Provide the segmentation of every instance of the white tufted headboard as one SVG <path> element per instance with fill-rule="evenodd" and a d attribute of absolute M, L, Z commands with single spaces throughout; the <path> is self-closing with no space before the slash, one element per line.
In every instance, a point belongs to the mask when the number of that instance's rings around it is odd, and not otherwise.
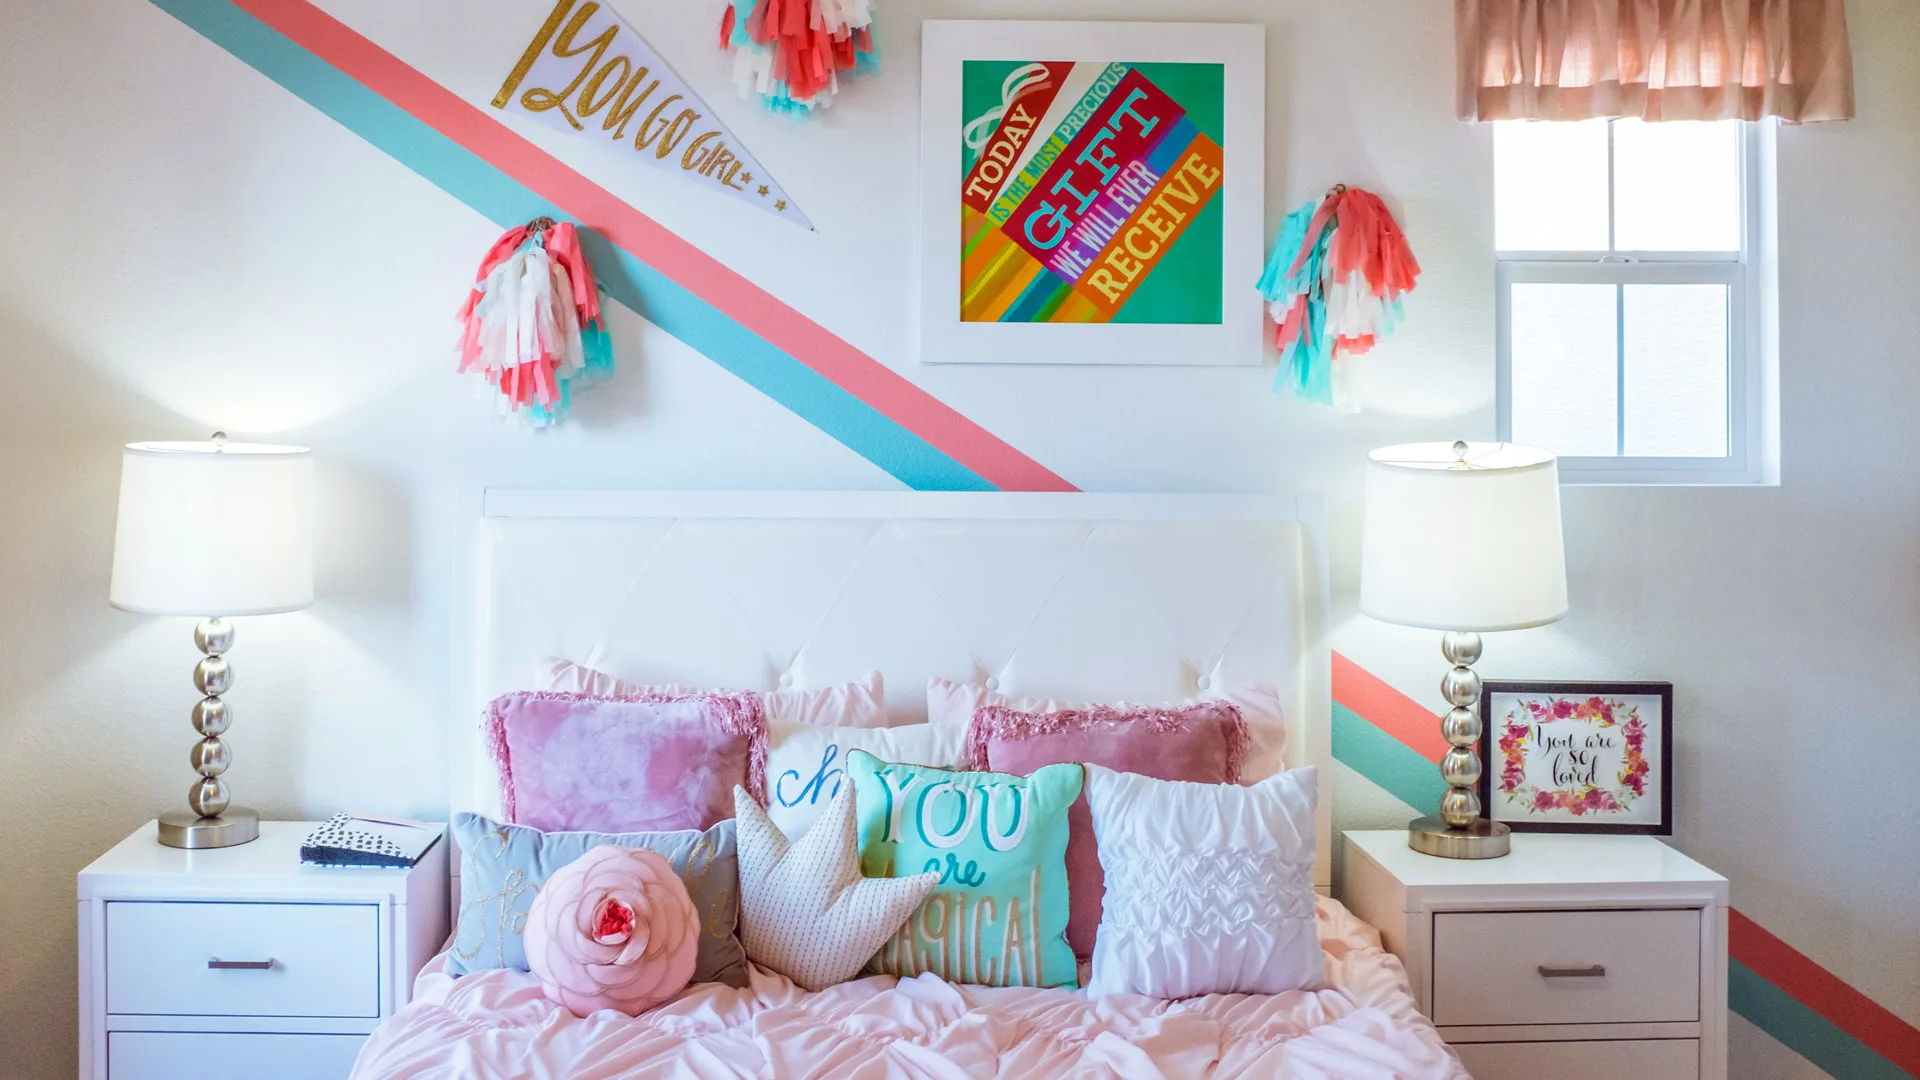
<path fill-rule="evenodd" d="M 498 812 L 495 776 L 476 721 L 494 695 L 531 686 L 539 659 L 559 654 L 631 679 L 738 688 L 815 687 L 882 671 L 890 713 L 924 717 L 927 677 L 984 680 L 1011 695 L 1054 695 L 1078 700 L 1156 702 L 1204 694 L 1208 688 L 1257 679 L 1278 686 L 1287 709 L 1289 765 L 1319 764 L 1318 888 L 1329 886 L 1331 762 L 1327 568 L 1322 507 L 1316 496 L 851 492 L 822 493 L 632 492 L 496 490 L 487 492 L 456 654 L 455 685 L 471 687 L 452 740 L 451 808 Z"/>

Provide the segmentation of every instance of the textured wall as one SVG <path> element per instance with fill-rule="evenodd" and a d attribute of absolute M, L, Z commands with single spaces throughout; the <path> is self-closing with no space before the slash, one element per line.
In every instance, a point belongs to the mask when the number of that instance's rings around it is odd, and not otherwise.
<path fill-rule="evenodd" d="M 564 430 L 534 435 L 494 425 L 448 368 L 451 310 L 496 228 L 150 5 L 133 0 L 1 4 L 0 188 L 11 212 L 0 258 L 0 389 L 14 405 L 0 436 L 0 646 L 0 810 L 36 825 L 7 832 L 0 888 L 0 1054 L 12 1076 L 72 1075 L 73 872 L 186 790 L 191 622 L 118 614 L 104 603 L 119 442 L 226 430 L 313 444 L 323 476 L 322 601 L 307 614 L 241 621 L 233 780 L 241 800 L 279 817 L 361 808 L 428 815 L 443 811 L 450 560 L 487 484 L 769 489 L 890 487 L 881 471 L 623 309 L 612 317 L 624 370 Z M 1384 442 L 1488 434 L 1492 419 L 1491 174 L 1487 133 L 1452 123 L 1449 11 L 1430 0 L 1348 2 L 903 0 L 882 5 L 884 74 L 851 86 L 823 122 L 794 125 L 733 101 L 711 44 L 716 4 L 623 0 L 621 7 L 726 117 L 821 226 L 817 236 L 734 210 L 660 175 L 528 126 L 529 137 L 1078 485 L 1091 490 L 1325 490 L 1334 504 L 1341 611 L 1350 611 L 1361 453 Z M 1904 0 L 1852 4 L 1862 121 L 1780 133 L 1784 487 L 1766 490 L 1575 489 L 1566 500 L 1575 615 L 1557 627 L 1490 639 L 1489 675 L 1671 678 L 1679 690 L 1678 845 L 1730 875 L 1739 907 L 1909 1020 L 1920 1020 L 1916 820 L 1920 746 L 1903 711 L 1920 693 L 1913 657 L 1920 632 L 1920 460 L 1904 438 L 1920 389 L 1912 358 L 1920 324 L 1903 279 L 1920 244 L 1920 15 Z M 1403 337 L 1367 361 L 1368 414 L 1344 418 L 1266 393 L 1272 370 L 922 369 L 912 360 L 918 17 L 1193 17 L 1267 23 L 1270 216 L 1341 179 L 1390 197 L 1427 268 Z M 482 100 L 546 4 L 520 0 L 392 3 L 327 0 L 325 8 L 470 100 Z M 1438 652 L 1429 636 L 1350 618 L 1336 644 L 1355 660 L 1437 708 Z M 1735 1075 L 1806 1076 L 1811 1068 L 1736 1020 Z M 1396 823 L 1407 809 L 1350 773 L 1339 778 L 1341 824 Z"/>

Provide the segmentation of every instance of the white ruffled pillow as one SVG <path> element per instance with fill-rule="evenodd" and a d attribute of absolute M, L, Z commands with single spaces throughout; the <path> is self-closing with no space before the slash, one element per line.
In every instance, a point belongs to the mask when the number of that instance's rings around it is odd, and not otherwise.
<path fill-rule="evenodd" d="M 859 748 L 885 761 L 952 769 L 963 768 L 965 729 L 919 724 L 888 728 L 825 727 L 805 724 L 771 723 L 767 767 L 767 814 L 789 840 L 797 840 L 806 834 L 842 787 L 850 784 L 844 771 L 849 751 Z"/>
<path fill-rule="evenodd" d="M 875 728 L 888 726 L 882 675 L 876 670 L 855 681 L 813 690 L 758 691 L 769 723 L 795 723 L 842 727 Z M 578 693 L 611 698 L 661 694 L 673 696 L 737 692 L 683 686 L 679 684 L 644 684 L 632 682 L 561 657 L 548 656 L 537 664 L 534 690 Z"/>
<path fill-rule="evenodd" d="M 1271 994 L 1323 986 L 1324 963 L 1317 936 L 1312 874 L 1315 855 L 1315 769 L 1310 766 L 1283 773 L 1248 787 L 1157 780 L 1088 765 L 1085 782 L 1106 888 L 1088 988 L 1091 997 L 1120 992 L 1175 1000 L 1214 993 Z"/>
<path fill-rule="evenodd" d="M 1274 775 L 1286 769 L 1286 733 L 1283 707 L 1277 689 L 1268 683 L 1249 682 L 1231 685 L 1204 698 L 1164 704 L 1168 709 L 1181 709 L 1205 700 L 1226 701 L 1238 707 L 1248 727 L 1248 747 L 1241 773 L 1241 782 L 1248 785 Z M 928 721 L 933 724 L 968 727 L 977 708 L 988 705 L 1003 706 L 1020 712 L 1045 713 L 1091 709 L 1093 704 L 1058 701 L 1052 698 L 1014 698 L 998 692 L 936 676 L 928 679 Z"/>

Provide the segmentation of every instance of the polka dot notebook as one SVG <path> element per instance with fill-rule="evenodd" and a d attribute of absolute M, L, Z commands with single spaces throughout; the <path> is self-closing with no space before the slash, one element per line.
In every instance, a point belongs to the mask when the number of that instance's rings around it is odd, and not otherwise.
<path fill-rule="evenodd" d="M 329 866 L 384 868 L 410 868 L 439 840 L 442 830 L 438 827 L 338 814 L 324 823 L 304 840 L 300 850 L 302 863 Z"/>

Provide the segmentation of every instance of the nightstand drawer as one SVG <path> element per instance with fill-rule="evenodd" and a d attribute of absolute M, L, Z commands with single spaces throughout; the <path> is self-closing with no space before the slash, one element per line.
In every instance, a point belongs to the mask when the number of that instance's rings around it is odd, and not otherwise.
<path fill-rule="evenodd" d="M 114 901 L 106 905 L 107 1012 L 117 1014 L 216 1016 L 371 1017 L 379 1016 L 379 906 L 368 904 L 226 903 Z"/>
<path fill-rule="evenodd" d="M 1699 1077 L 1699 1044 L 1696 1040 L 1637 1040 L 1466 1044 L 1453 1047 L 1475 1080 L 1540 1080 L 1547 1077 L 1577 1077 L 1588 1080 L 1695 1080 Z"/>
<path fill-rule="evenodd" d="M 1501 1025 L 1699 1021 L 1701 923 L 1698 909 L 1611 911 L 1442 912 L 1433 915 L 1433 1020 L 1440 1025 Z"/>
<path fill-rule="evenodd" d="M 366 1035 L 340 1035 L 160 1032 L 113 1032 L 108 1037 L 108 1080 L 262 1080 L 346 1080 Z"/>

